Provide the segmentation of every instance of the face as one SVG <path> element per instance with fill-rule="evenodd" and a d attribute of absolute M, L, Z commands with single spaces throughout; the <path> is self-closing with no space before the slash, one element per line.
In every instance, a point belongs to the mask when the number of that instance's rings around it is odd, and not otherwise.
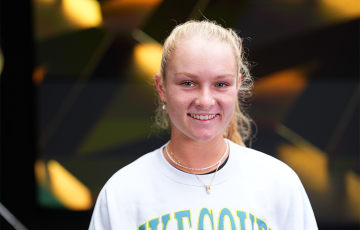
<path fill-rule="evenodd" d="M 224 43 L 204 39 L 196 36 L 195 38 L 181 43 L 175 51 L 171 60 L 168 64 L 166 71 L 166 83 L 160 82 L 160 75 L 157 75 L 155 81 L 162 101 L 166 103 L 172 127 L 171 133 L 173 138 L 181 137 L 190 138 L 199 141 L 209 141 L 218 136 L 223 136 L 223 132 L 234 114 L 235 104 L 240 83 L 239 75 L 237 73 L 237 66 L 235 57 L 230 46 Z"/>

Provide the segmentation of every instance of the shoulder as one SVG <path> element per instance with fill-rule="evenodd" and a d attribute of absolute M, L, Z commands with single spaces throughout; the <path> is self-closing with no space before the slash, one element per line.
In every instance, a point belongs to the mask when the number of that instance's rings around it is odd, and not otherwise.
<path fill-rule="evenodd" d="M 91 222 L 90 229 L 128 229 L 128 226 L 135 224 L 131 216 L 132 211 L 137 204 L 143 204 L 144 195 L 143 191 L 147 188 L 147 183 L 152 176 L 157 172 L 152 161 L 152 155 L 160 150 L 156 150 L 146 154 L 136 160 L 130 164 L 117 171 L 106 183 L 98 195 Z M 126 222 L 119 221 L 122 218 Z"/>
<path fill-rule="evenodd" d="M 230 144 L 232 153 L 237 156 L 239 163 L 239 167 L 241 171 L 246 171 L 248 175 L 250 174 L 261 177 L 270 179 L 271 180 L 284 180 L 288 182 L 291 181 L 295 182 L 299 182 L 299 179 L 296 173 L 287 165 L 283 162 L 279 160 L 274 157 L 262 152 L 235 144 L 235 143 L 231 142 Z"/>
<path fill-rule="evenodd" d="M 302 202 L 306 202 L 306 207 L 310 207 L 308 199 L 300 179 L 293 169 L 281 161 L 271 156 L 256 150 L 244 147 L 234 144 L 231 149 L 236 157 L 238 164 L 237 172 L 234 178 L 242 181 L 242 183 L 250 193 L 258 195 L 261 199 L 270 200 L 275 205 L 284 207 L 288 207 L 292 205 L 299 207 L 304 204 Z M 263 193 L 265 189 L 267 193 Z"/>
<path fill-rule="evenodd" d="M 139 186 L 147 182 L 148 178 L 153 176 L 153 174 L 157 171 L 152 161 L 152 157 L 159 149 L 145 154 L 144 155 L 128 165 L 120 169 L 112 176 L 110 178 L 106 183 L 103 188 L 108 194 L 115 193 L 122 193 L 122 194 L 139 189 Z"/>
<path fill-rule="evenodd" d="M 153 166 L 152 160 L 152 156 L 158 149 L 157 150 L 147 153 L 128 165 L 120 169 L 108 180 L 107 184 L 116 183 L 120 181 L 125 182 L 129 179 L 133 180 L 138 177 L 141 177 L 151 170 Z"/>

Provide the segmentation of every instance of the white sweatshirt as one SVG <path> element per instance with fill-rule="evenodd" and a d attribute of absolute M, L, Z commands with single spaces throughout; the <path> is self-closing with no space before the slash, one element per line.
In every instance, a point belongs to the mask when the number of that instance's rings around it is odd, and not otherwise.
<path fill-rule="evenodd" d="M 211 186 L 211 193 L 207 194 L 204 186 L 194 175 L 178 170 L 166 161 L 162 153 L 164 146 L 147 154 L 120 170 L 111 177 L 98 196 L 89 229 L 104 230 L 185 230 L 189 229 L 226 230 L 311 230 L 318 229 L 310 203 L 302 185 L 296 173 L 282 162 L 268 155 L 236 144 L 227 139 L 230 147 L 230 153 L 228 161 L 222 169 L 218 171 Z M 214 173 L 198 176 L 206 184 L 211 183 Z"/>

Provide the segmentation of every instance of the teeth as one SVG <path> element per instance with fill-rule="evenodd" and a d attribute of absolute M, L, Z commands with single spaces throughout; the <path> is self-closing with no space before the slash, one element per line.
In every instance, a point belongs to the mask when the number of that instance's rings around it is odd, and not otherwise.
<path fill-rule="evenodd" d="M 200 115 L 192 115 L 191 113 L 191 117 L 195 118 L 196 119 L 202 120 L 206 120 L 214 118 L 216 115 L 204 115 L 206 116 Z"/>

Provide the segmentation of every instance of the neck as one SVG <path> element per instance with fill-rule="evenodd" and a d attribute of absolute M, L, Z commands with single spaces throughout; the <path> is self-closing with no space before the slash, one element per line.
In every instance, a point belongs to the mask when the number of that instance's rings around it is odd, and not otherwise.
<path fill-rule="evenodd" d="M 168 148 L 171 157 L 176 161 L 182 165 L 191 168 L 204 168 L 214 164 L 222 158 L 226 149 L 226 143 L 223 138 L 223 134 L 221 133 L 216 136 L 216 137 L 209 141 L 197 141 L 184 135 L 182 137 L 177 135 L 172 135 Z M 199 174 L 203 174 L 212 171 L 218 167 L 218 164 L 212 167 L 205 170 L 194 171 L 185 169 L 173 163 L 169 158 L 164 149 L 164 155 L 168 162 L 178 169 L 191 173 Z M 228 157 L 229 151 L 227 151 L 226 155 L 220 164 Z"/>

